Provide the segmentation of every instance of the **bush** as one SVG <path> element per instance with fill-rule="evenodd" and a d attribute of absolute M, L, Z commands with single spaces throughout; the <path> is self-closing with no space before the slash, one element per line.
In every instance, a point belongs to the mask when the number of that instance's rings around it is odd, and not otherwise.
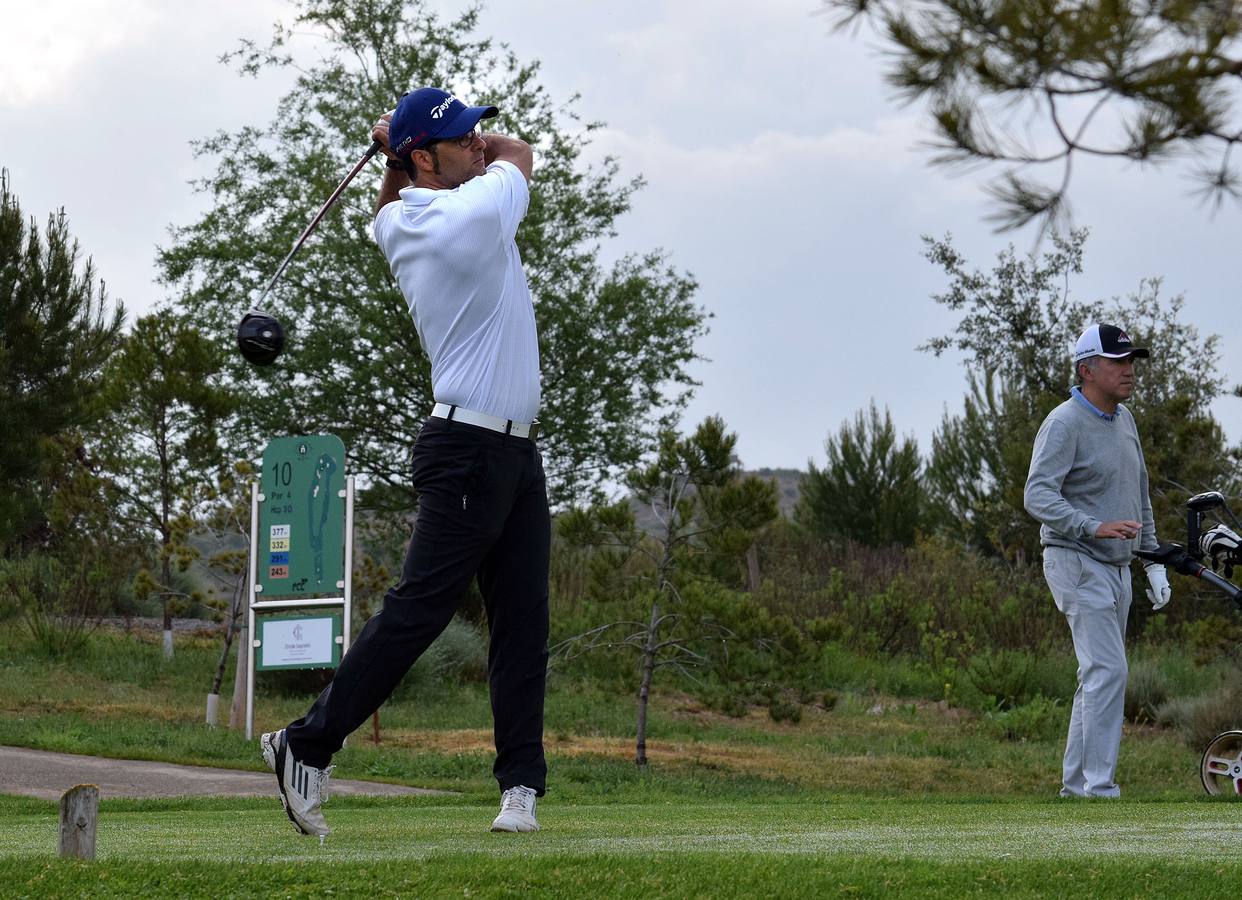
<path fill-rule="evenodd" d="M 985 650 L 972 656 L 965 669 L 964 703 L 981 711 L 1009 709 L 1027 704 L 1039 697 L 1049 699 L 1066 700 L 1071 697 L 1075 688 L 1076 661 L 1067 653 L 1053 653 L 1037 654 L 1014 650 Z"/>
<path fill-rule="evenodd" d="M 1155 660 L 1140 660 L 1131 663 L 1125 692 L 1124 715 L 1127 720 L 1134 723 L 1156 723 L 1159 710 L 1168 701 L 1170 692 L 1168 681 Z"/>
<path fill-rule="evenodd" d="M 838 642 L 824 644 L 820 651 L 819 670 L 819 683 L 833 690 L 845 690 L 869 694 L 879 693 L 908 698 L 913 697 L 939 701 L 944 698 L 945 683 L 925 665 L 905 657 L 887 660 L 861 654 Z"/>
<path fill-rule="evenodd" d="M 966 668 L 966 679 L 973 689 L 998 710 L 1011 709 L 1025 704 L 1032 699 L 1031 680 L 1032 661 L 1029 655 L 1020 651 L 1009 651 L 999 650 L 980 653 L 972 657 Z"/>
<path fill-rule="evenodd" d="M 1206 665 L 1219 659 L 1237 660 L 1242 648 L 1242 623 L 1234 616 L 1214 614 L 1183 624 L 1184 641 L 1190 650 L 1193 661 L 1199 665 Z"/>
<path fill-rule="evenodd" d="M 985 731 L 995 738 L 1018 742 L 1052 740 L 1063 737 L 1068 725 L 1067 711 L 1060 700 L 1037 697 L 1028 703 L 1008 709 L 986 713 L 982 720 Z"/>
<path fill-rule="evenodd" d="M 479 629 L 459 615 L 454 617 L 444 631 L 420 657 L 393 694 L 408 699 L 418 692 L 446 683 L 480 682 L 487 679 L 487 641 Z"/>
<path fill-rule="evenodd" d="M 1175 728 L 1182 739 L 1193 748 L 1201 750 L 1215 737 L 1222 732 L 1242 728 L 1242 688 L 1235 683 L 1223 686 L 1213 691 L 1196 697 L 1169 700 L 1158 709 L 1157 722 Z"/>
<path fill-rule="evenodd" d="M 36 553 L 20 558 L 0 561 L 0 607 L 19 610 L 37 647 L 49 657 L 59 658 L 82 652 L 104 613 L 109 609 L 118 594 L 119 585 L 109 568 L 88 552 L 76 558 L 63 561 L 53 556 Z"/>
<path fill-rule="evenodd" d="M 775 696 L 769 701 L 768 712 L 772 722 L 789 722 L 795 724 L 800 723 L 802 719 L 802 711 L 801 706 L 783 697 Z"/>
<path fill-rule="evenodd" d="M 807 633 L 817 641 L 840 641 L 860 653 L 893 657 L 922 654 L 924 635 L 956 635 L 959 647 L 1036 651 L 1066 640 L 1064 619 L 1054 606 L 1037 565 L 1009 564 L 983 556 L 943 538 L 922 539 L 913 547 L 870 548 L 855 544 L 830 546 L 788 524 L 767 529 L 758 545 L 763 587 L 753 596 L 769 610 L 807 624 Z"/>

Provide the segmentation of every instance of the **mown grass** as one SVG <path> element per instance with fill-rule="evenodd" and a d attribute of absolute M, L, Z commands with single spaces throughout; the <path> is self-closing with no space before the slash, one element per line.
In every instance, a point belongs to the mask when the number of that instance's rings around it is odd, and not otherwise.
<path fill-rule="evenodd" d="M 56 840 L 53 804 L 4 812 L 6 841 L 0 847 L 0 893 L 10 896 L 278 896 L 542 896 L 607 897 L 965 896 L 1002 892 L 1016 896 L 1209 896 L 1242 876 L 1236 846 L 1242 834 L 1242 810 L 1230 804 L 1206 801 L 1093 803 L 1042 801 L 863 800 L 840 795 L 761 802 L 752 800 L 571 803 L 548 802 L 542 811 L 543 832 L 526 835 L 492 835 L 485 830 L 491 811 L 427 798 L 329 804 L 334 832 L 324 845 L 294 834 L 273 801 L 103 802 L 100 815 L 98 860 L 90 865 L 53 859 L 46 850 Z"/>
<path fill-rule="evenodd" d="M 842 685 L 832 709 L 806 704 L 800 724 L 772 722 L 762 707 L 737 718 L 719 714 L 686 694 L 663 690 L 653 700 L 649 734 L 650 767 L 632 765 L 633 700 L 625 694 L 553 673 L 547 707 L 548 794 L 539 809 L 544 831 L 534 835 L 493 835 L 486 831 L 495 807 L 489 708 L 484 684 L 441 684 L 403 692 L 382 709 L 382 744 L 375 746 L 366 725 L 337 757 L 338 775 L 453 789 L 454 797 L 386 799 L 337 797 L 325 809 L 335 832 L 324 847 L 294 834 L 275 799 L 103 800 L 100 816 L 98 860 L 88 865 L 55 859 L 55 804 L 0 796 L 0 896 L 598 896 L 603 897 L 966 896 L 978 895 L 1203 896 L 1242 876 L 1236 845 L 1242 829 L 1242 806 L 1208 801 L 1197 781 L 1198 752 L 1158 727 L 1129 728 L 1122 750 L 1120 803 L 1068 803 L 1055 800 L 1064 720 L 1023 741 L 1000 740 L 997 720 L 928 701 L 894 697 L 868 684 Z M 84 655 L 50 662 L 12 631 L 0 634 L 0 743 L 67 752 L 262 769 L 255 745 L 227 728 L 206 728 L 201 714 L 219 643 L 207 637 L 179 638 L 176 659 L 163 662 L 157 637 L 100 632 Z M 261 681 L 255 722 L 262 731 L 302 714 L 311 696 Z M 1052 719 L 1069 712 L 1054 704 Z"/>

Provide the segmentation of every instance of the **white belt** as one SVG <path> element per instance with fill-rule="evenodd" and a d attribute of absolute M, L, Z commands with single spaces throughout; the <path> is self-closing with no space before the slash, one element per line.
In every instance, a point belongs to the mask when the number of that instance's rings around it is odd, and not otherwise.
<path fill-rule="evenodd" d="M 539 422 L 523 423 L 443 403 L 436 402 L 430 415 L 435 417 L 467 424 L 488 429 L 496 432 L 533 440 L 538 433 Z"/>

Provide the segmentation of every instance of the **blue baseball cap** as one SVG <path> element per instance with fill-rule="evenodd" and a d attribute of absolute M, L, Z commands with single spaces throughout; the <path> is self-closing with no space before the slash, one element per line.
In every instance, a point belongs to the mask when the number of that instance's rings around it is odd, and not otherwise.
<path fill-rule="evenodd" d="M 435 87 L 425 87 L 403 95 L 391 119 L 389 134 L 390 150 L 399 157 L 408 157 L 411 152 L 436 139 L 459 137 L 472 131 L 481 119 L 497 116 L 499 110 L 494 106 L 468 107 L 448 92 Z"/>

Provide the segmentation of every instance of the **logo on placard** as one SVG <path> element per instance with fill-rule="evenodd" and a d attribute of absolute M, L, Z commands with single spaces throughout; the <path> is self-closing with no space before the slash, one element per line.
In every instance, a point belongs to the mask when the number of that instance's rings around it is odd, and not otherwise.
<path fill-rule="evenodd" d="M 295 641 L 300 642 L 303 640 L 304 631 L 301 624 L 296 624 L 293 629 L 292 633 Z"/>

